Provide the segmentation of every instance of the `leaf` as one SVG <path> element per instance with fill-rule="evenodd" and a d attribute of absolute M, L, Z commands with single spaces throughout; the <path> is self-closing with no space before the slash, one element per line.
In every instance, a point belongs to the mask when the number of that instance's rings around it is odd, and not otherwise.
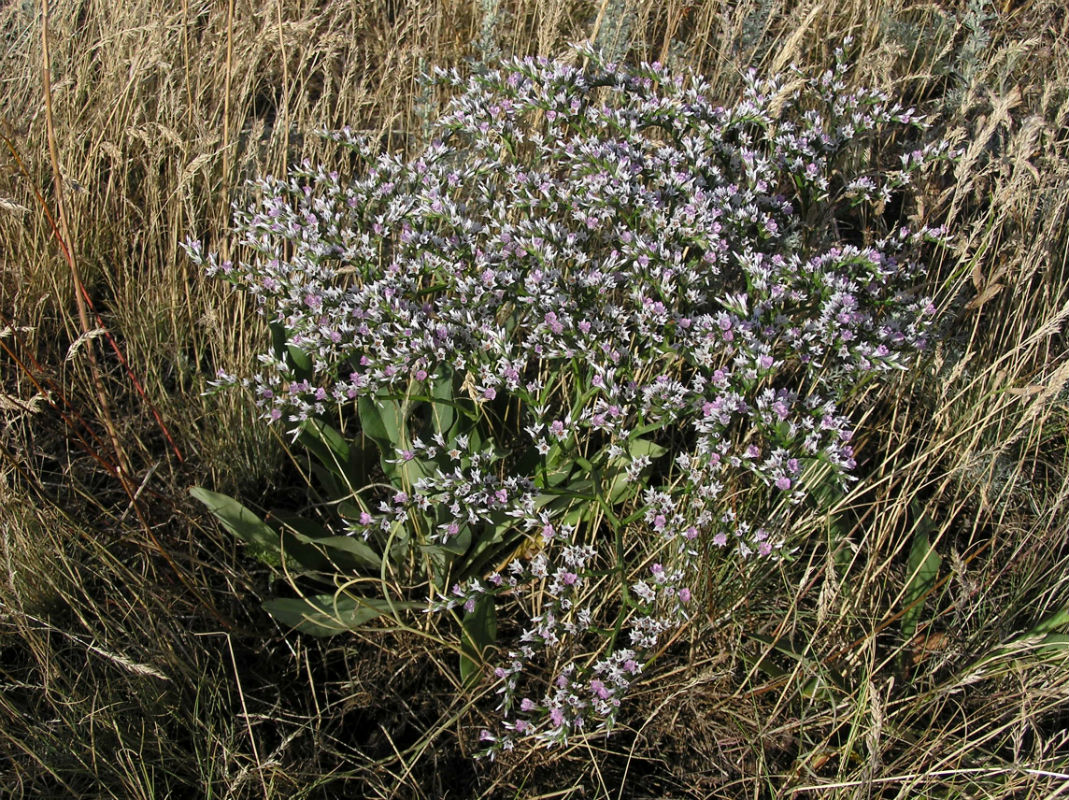
<path fill-rule="evenodd" d="M 833 564 L 840 578 L 848 573 L 854 558 L 854 547 L 851 542 L 850 535 L 859 521 L 856 513 L 849 507 L 840 505 L 846 494 L 842 482 L 830 464 L 818 458 L 802 459 L 801 486 L 805 487 L 808 501 L 818 512 L 827 515 L 828 548 L 833 555 Z"/>
<path fill-rule="evenodd" d="M 333 427 L 322 421 L 314 418 L 308 418 L 302 422 L 298 439 L 320 462 L 323 466 L 339 477 L 347 481 L 354 477 L 350 474 L 354 455 L 352 448 L 343 435 Z"/>
<path fill-rule="evenodd" d="M 328 570 L 332 565 L 321 549 L 313 546 L 320 540 L 330 535 L 329 531 L 319 523 L 296 514 L 281 512 L 273 512 L 267 520 L 278 532 L 284 557 L 297 563 L 305 569 L 319 571 Z"/>
<path fill-rule="evenodd" d="M 350 500 L 343 500 L 337 504 L 337 512 L 343 519 L 350 520 L 359 520 L 364 509 L 360 506 Z"/>
<path fill-rule="evenodd" d="M 451 370 L 444 375 L 438 377 L 431 386 L 432 410 L 431 408 L 433 430 L 444 437 L 449 432 L 455 421 L 456 413 L 453 406 L 454 386 L 454 378 Z"/>
<path fill-rule="evenodd" d="M 276 358 L 281 359 L 284 357 L 286 345 L 286 334 L 284 325 L 277 321 L 269 323 L 269 329 L 271 337 L 273 351 Z"/>
<path fill-rule="evenodd" d="M 326 469 L 318 460 L 310 465 L 311 474 L 321 485 L 325 497 L 332 498 L 343 497 L 350 493 L 349 484 L 345 478 L 339 476 L 337 470 Z"/>
<path fill-rule="evenodd" d="M 1069 609 L 1062 609 L 1025 632 L 1017 635 L 992 649 L 968 668 L 966 675 L 991 675 L 994 671 L 994 664 L 1005 661 L 1011 663 L 1029 663 L 1036 659 L 1051 658 L 1065 660 L 1069 657 L 1069 635 L 1056 632 L 1057 629 L 1069 625 Z"/>
<path fill-rule="evenodd" d="M 309 355 L 297 346 L 290 343 L 285 326 L 278 321 L 269 323 L 273 352 L 277 358 L 286 360 L 299 378 L 310 378 L 314 372 L 312 361 Z"/>
<path fill-rule="evenodd" d="M 353 569 L 370 569 L 377 572 L 381 567 L 381 558 L 367 543 L 349 536 L 332 534 L 327 528 L 312 520 L 289 514 L 274 514 L 284 528 L 284 544 L 286 552 L 307 568 L 324 570 L 331 566 Z M 331 557 L 327 550 L 345 556 L 339 560 Z"/>
<path fill-rule="evenodd" d="M 406 413 L 399 402 L 384 393 L 373 399 L 361 396 L 358 401 L 358 412 L 363 432 L 377 444 L 380 452 L 380 462 L 383 470 L 395 485 L 412 484 L 433 471 L 433 466 L 417 458 L 399 462 L 395 461 L 396 453 L 407 441 L 407 428 Z"/>
<path fill-rule="evenodd" d="M 541 480 L 542 476 L 538 476 L 539 480 L 535 481 L 540 485 L 544 483 L 544 488 L 550 488 L 558 486 L 569 478 L 572 474 L 574 465 L 570 462 L 552 470 L 547 470 L 544 481 Z"/>
<path fill-rule="evenodd" d="M 335 594 L 300 598 L 280 598 L 267 601 L 263 604 L 264 609 L 279 622 L 297 631 L 319 637 L 324 637 L 352 631 L 383 615 L 397 611 L 421 607 L 426 604 L 415 602 L 390 602 L 383 598 L 358 597 L 346 594 Z"/>
<path fill-rule="evenodd" d="M 305 420 L 304 429 L 316 437 L 316 439 L 325 444 L 341 463 L 347 463 L 353 456 L 353 451 L 340 431 L 326 424 L 323 420 L 310 417 Z"/>
<path fill-rule="evenodd" d="M 642 484 L 640 480 L 631 480 L 623 470 L 619 470 L 613 477 L 608 494 L 608 502 L 610 506 L 616 506 L 628 500 L 636 494 Z"/>
<path fill-rule="evenodd" d="M 413 458 L 395 465 L 403 481 L 402 485 L 415 485 L 417 481 L 434 473 L 434 463 L 424 459 L 419 459 Z"/>
<path fill-rule="evenodd" d="M 281 562 L 280 538 L 278 532 L 243 505 L 229 496 L 207 490 L 202 487 L 195 487 L 190 490 L 190 495 L 206 506 L 211 513 L 232 533 L 248 544 L 252 555 L 271 566 L 279 566 Z"/>
<path fill-rule="evenodd" d="M 1069 607 L 1059 611 L 1038 624 L 1025 634 L 1024 637 L 1029 637 L 1048 634 L 1061 627 L 1069 626 Z"/>
<path fill-rule="evenodd" d="M 550 447 L 549 452 L 545 454 L 544 460 L 538 456 L 537 451 L 532 447 L 530 451 L 536 473 L 536 484 L 541 488 L 550 488 L 555 487 L 567 480 L 574 470 L 575 464 L 574 459 L 562 457 L 562 448 L 560 443 L 556 442 Z M 540 468 L 544 462 L 545 470 Z"/>
<path fill-rule="evenodd" d="M 535 554 L 527 546 L 542 542 L 541 537 L 526 537 L 514 519 L 505 518 L 492 527 L 488 526 L 474 542 L 464 557 L 453 564 L 455 579 L 461 582 L 471 577 L 483 578 L 488 572 L 501 569 L 519 555 L 522 550 L 527 555 Z"/>
<path fill-rule="evenodd" d="M 349 536 L 330 536 L 316 541 L 317 545 L 326 549 L 345 554 L 351 557 L 354 567 L 363 567 L 378 572 L 381 568 L 381 558 L 375 550 L 365 542 Z"/>
<path fill-rule="evenodd" d="M 1059 657 L 1063 657 L 1069 656 L 1069 635 L 1052 633 L 1046 635 L 1037 646 L 1037 653 L 1041 655 Z"/>
<path fill-rule="evenodd" d="M 286 512 L 272 512 L 268 519 L 269 523 L 275 523 L 280 529 L 298 533 L 301 541 L 311 542 L 331 536 L 330 531 L 320 523 L 297 514 Z"/>
<path fill-rule="evenodd" d="M 584 479 L 585 480 L 573 480 L 565 487 L 554 489 L 547 489 L 535 496 L 534 500 L 536 508 L 546 508 L 553 517 L 558 513 L 570 510 L 577 503 L 583 506 L 588 507 L 595 505 L 598 499 L 594 493 L 593 481 Z"/>
<path fill-rule="evenodd" d="M 628 450 L 629 454 L 633 460 L 647 455 L 651 460 L 656 459 L 664 455 L 668 451 L 665 447 L 647 439 L 639 438 L 631 440 L 628 444 Z"/>
<path fill-rule="evenodd" d="M 425 552 L 441 552 L 453 556 L 458 556 L 462 555 L 468 551 L 472 542 L 472 531 L 469 525 L 463 525 L 456 535 L 441 543 L 421 545 L 421 549 Z"/>
<path fill-rule="evenodd" d="M 933 526 L 927 515 L 921 511 L 907 564 L 907 582 L 904 595 L 906 610 L 902 615 L 901 630 L 905 639 L 911 639 L 915 633 L 924 605 L 923 598 L 935 584 L 942 559 L 935 551 L 930 541 L 929 535 Z M 918 506 L 913 502 L 913 510 L 917 512 Z"/>
<path fill-rule="evenodd" d="M 641 471 L 639 480 L 630 480 L 626 472 L 626 466 L 638 458 L 647 457 L 653 460 L 662 456 L 667 452 L 666 448 L 648 439 L 637 438 L 628 442 L 628 457 L 619 456 L 609 461 L 609 473 L 613 476 L 609 488 L 607 496 L 610 506 L 615 506 L 631 498 L 644 484 L 643 478 L 649 473 L 650 467 L 646 467 Z"/>
<path fill-rule="evenodd" d="M 357 408 L 362 431 L 378 445 L 383 458 L 392 458 L 396 449 L 401 445 L 401 433 L 404 427 L 401 408 L 397 401 L 385 394 L 372 398 L 363 395 L 358 399 Z"/>
<path fill-rule="evenodd" d="M 480 668 L 485 661 L 484 655 L 487 648 L 496 643 L 497 635 L 496 605 L 492 596 L 483 595 L 476 600 L 475 607 L 472 612 L 466 613 L 462 621 L 462 652 L 460 658 L 460 673 L 462 681 L 466 684 L 478 676 Z"/>
<path fill-rule="evenodd" d="M 812 501 L 815 508 L 822 512 L 828 513 L 835 509 L 845 495 L 843 484 L 830 465 L 826 460 L 819 458 L 807 458 L 801 460 L 802 468 L 801 482 L 806 488 L 807 495 Z"/>
<path fill-rule="evenodd" d="M 1015 637 L 1006 643 L 999 650 L 1003 652 L 1010 652 L 1019 648 L 1029 648 L 1034 649 L 1036 653 L 1046 655 L 1059 655 L 1064 656 L 1069 654 L 1069 636 L 1056 632 L 1058 628 L 1069 626 L 1069 609 L 1062 609 L 1036 625 L 1028 631 Z"/>
<path fill-rule="evenodd" d="M 287 344 L 286 349 L 288 357 L 297 372 L 298 376 L 310 377 L 313 373 L 313 365 L 311 359 L 308 354 L 298 347 L 291 344 Z"/>

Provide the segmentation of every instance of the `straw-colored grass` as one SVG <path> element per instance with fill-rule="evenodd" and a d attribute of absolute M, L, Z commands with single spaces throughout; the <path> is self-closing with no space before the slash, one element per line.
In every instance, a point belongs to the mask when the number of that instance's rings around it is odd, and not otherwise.
<path fill-rule="evenodd" d="M 46 58 L 41 5 L 11 2 L 0 8 L 0 365 L 0 560 L 0 794 L 22 797 L 543 797 L 1043 798 L 1069 793 L 1069 345 L 1069 16 L 1059 0 L 936 3 L 629 0 L 431 0 L 163 2 L 86 0 L 50 4 Z M 414 637 L 382 633 L 318 642 L 284 635 L 258 610 L 271 578 L 186 500 L 197 482 L 270 506 L 300 500 L 286 448 L 257 422 L 239 395 L 203 396 L 215 369 L 242 371 L 265 334 L 252 308 L 190 267 L 179 246 L 191 234 L 225 249 L 230 202 L 241 198 L 244 179 L 330 154 L 312 130 L 351 124 L 398 151 L 413 147 L 445 98 L 420 88 L 420 72 L 487 52 L 558 55 L 570 41 L 593 40 L 625 57 L 693 65 L 730 99 L 744 68 L 821 67 L 846 34 L 858 43 L 856 79 L 921 105 L 966 150 L 952 184 L 929 187 L 915 216 L 951 226 L 957 244 L 930 267 L 944 325 L 932 360 L 860 400 L 862 481 L 854 492 L 806 522 L 799 558 L 706 597 L 706 606 L 663 654 L 613 735 L 561 750 L 516 752 L 493 763 L 473 762 L 469 746 L 493 698 L 454 692 L 451 659 Z M 914 597 L 910 552 L 925 538 L 941 561 L 925 594 Z M 79 315 L 75 270 L 92 305 Z"/>

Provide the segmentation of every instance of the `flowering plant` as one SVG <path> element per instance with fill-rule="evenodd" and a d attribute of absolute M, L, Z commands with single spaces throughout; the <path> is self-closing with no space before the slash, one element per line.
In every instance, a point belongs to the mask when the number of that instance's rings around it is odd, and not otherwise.
<path fill-rule="evenodd" d="M 844 480 L 855 463 L 844 402 L 871 377 L 903 366 L 924 344 L 933 306 L 911 290 L 923 274 L 922 245 L 943 235 L 934 229 L 882 228 L 881 208 L 950 150 L 944 143 L 909 152 L 896 170 L 874 168 L 869 148 L 888 125 L 924 128 L 922 119 L 875 91 L 846 92 L 843 66 L 817 77 L 747 78 L 740 102 L 718 106 L 700 76 L 674 75 L 658 64 L 624 68 L 581 50 L 583 65 L 518 59 L 468 77 L 440 71 L 438 79 L 458 90 L 424 151 L 409 159 L 382 153 L 348 130 L 330 135 L 361 163 L 355 178 L 305 163 L 285 179 L 262 178 L 256 208 L 235 212 L 235 228 L 253 256 L 227 264 L 189 244 L 192 258 L 254 296 L 270 319 L 276 343 L 246 381 L 266 421 L 285 426 L 318 459 L 320 489 L 331 499 L 317 521 L 287 518 L 266 524 L 231 499 L 195 489 L 229 527 L 278 560 L 289 558 L 334 585 L 334 593 L 269 602 L 277 617 L 312 633 L 333 633 L 406 608 L 459 615 L 463 674 L 474 679 L 488 661 L 499 683 L 503 722 L 484 737 L 491 752 L 529 736 L 550 744 L 612 721 L 631 682 L 696 601 L 700 575 L 715 559 L 775 559 L 784 555 L 789 515 L 819 480 Z M 497 657 L 496 610 L 509 598 L 530 620 Z"/>

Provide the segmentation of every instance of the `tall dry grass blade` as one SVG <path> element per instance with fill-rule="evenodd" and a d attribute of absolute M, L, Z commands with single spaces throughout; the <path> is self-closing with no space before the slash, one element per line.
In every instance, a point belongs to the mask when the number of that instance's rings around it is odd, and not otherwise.
<path fill-rule="evenodd" d="M 52 67 L 49 48 L 49 27 L 50 11 L 49 0 L 42 0 L 42 72 L 44 88 L 44 102 L 48 149 L 52 170 L 53 185 L 58 223 L 56 238 L 70 271 L 75 289 L 75 298 L 82 334 L 87 334 L 91 329 L 85 298 L 86 293 L 80 275 L 69 225 L 64 197 L 64 181 L 59 163 L 53 117 L 51 73 Z M 87 352 L 92 377 L 103 422 L 116 458 L 117 475 L 125 488 L 131 472 L 127 455 L 119 439 L 111 413 L 109 399 L 103 385 L 94 351 L 90 347 Z"/>

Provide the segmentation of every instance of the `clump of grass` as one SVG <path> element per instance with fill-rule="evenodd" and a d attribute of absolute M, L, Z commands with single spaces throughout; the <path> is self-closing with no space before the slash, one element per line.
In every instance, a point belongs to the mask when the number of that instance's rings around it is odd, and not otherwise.
<path fill-rule="evenodd" d="M 1062 789 L 1067 767 L 1065 623 L 1067 413 L 1064 387 L 1069 49 L 1062 6 L 1054 0 L 980 6 L 973 16 L 949 5 L 736 3 L 630 2 L 620 11 L 633 20 L 625 58 L 670 61 L 696 67 L 726 101 L 738 95 L 741 63 L 764 69 L 793 60 L 810 72 L 827 64 L 831 44 L 852 33 L 862 80 L 939 111 L 939 123 L 968 149 L 953 183 L 929 186 L 923 205 L 902 212 L 956 230 L 960 248 L 932 268 L 946 328 L 932 366 L 862 406 L 872 435 L 858 451 L 876 487 L 830 500 L 809 522 L 825 539 L 793 567 L 734 580 L 664 652 L 658 679 L 635 687 L 635 708 L 610 739 L 475 768 L 456 743 L 482 722 L 464 702 L 454 706 L 446 669 L 418 639 L 374 635 L 325 647 L 278 635 L 262 644 L 269 620 L 254 614 L 268 577 L 177 499 L 195 481 L 263 495 L 287 491 L 286 450 L 259 430 L 240 401 L 199 396 L 212 371 L 246 362 L 262 341 L 254 317 L 185 265 L 178 246 L 188 230 L 225 231 L 231 191 L 248 175 L 282 172 L 320 146 L 302 133 L 355 121 L 387 148 L 400 151 L 419 138 L 417 75 L 423 66 L 451 67 L 471 53 L 485 13 L 478 3 L 274 5 L 265 15 L 185 4 L 60 6 L 52 9 L 53 98 L 60 169 L 66 179 L 71 232 L 89 294 L 187 460 L 178 464 L 144 401 L 98 337 L 100 369 L 143 510 L 170 564 L 127 510 L 131 501 L 88 451 L 102 452 L 99 410 L 84 353 L 64 360 L 81 333 L 71 284 L 33 189 L 52 202 L 43 119 L 39 14 L 21 3 L 0 9 L 0 113 L 28 177 L 5 154 L 0 178 L 0 328 L 20 328 L 4 355 L 2 555 L 11 573 L 1 588 L 0 749 L 6 788 L 13 796 L 448 796 L 887 796 L 1047 797 Z M 566 42 L 591 39 L 598 12 L 590 4 L 502 1 L 494 36 L 503 54 L 558 55 Z"/>

